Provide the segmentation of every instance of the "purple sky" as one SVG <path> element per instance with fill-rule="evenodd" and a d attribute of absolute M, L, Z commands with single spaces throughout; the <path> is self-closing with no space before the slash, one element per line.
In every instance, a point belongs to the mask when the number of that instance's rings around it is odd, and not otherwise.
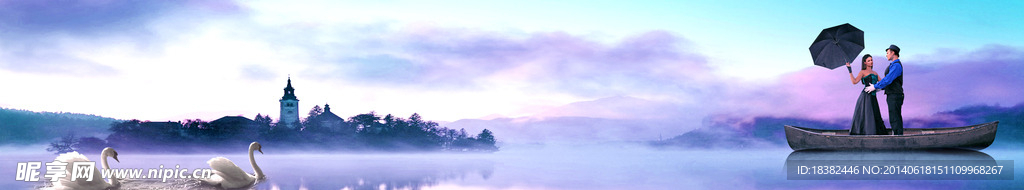
<path fill-rule="evenodd" d="M 428 4 L 400 2 L 164 1 L 0 1 L 0 82 L 0 107 L 40 111 L 88 113 L 123 119 L 161 120 L 214 119 L 222 116 L 268 114 L 277 119 L 278 103 L 286 78 L 291 75 L 302 111 L 328 102 L 338 115 L 348 116 L 371 111 L 407 116 L 418 112 L 427 119 L 445 121 L 506 118 L 510 127 L 532 122 L 556 128 L 560 125 L 619 126 L 599 133 L 649 138 L 657 134 L 678 134 L 699 126 L 709 114 L 737 117 L 776 116 L 834 119 L 850 117 L 861 85 L 850 84 L 844 69 L 830 70 L 813 66 L 806 48 L 821 29 L 848 22 L 865 30 L 867 46 L 864 52 L 874 54 L 879 74 L 887 64 L 882 50 L 892 42 L 901 46 L 906 71 L 905 117 L 921 117 L 967 105 L 986 104 L 1014 105 L 1024 101 L 1024 44 L 1019 35 L 1005 35 L 1023 30 L 1010 20 L 1020 13 L 991 7 L 966 6 L 963 12 L 948 12 L 961 19 L 934 16 L 929 6 L 906 9 L 904 20 L 912 21 L 894 28 L 880 13 L 841 17 L 826 16 L 805 18 L 830 3 L 809 3 L 798 9 L 784 3 L 765 5 L 690 4 L 647 2 L 623 5 L 574 2 L 567 6 L 518 6 L 504 2 L 483 3 L 439 2 Z M 884 111 L 885 95 L 878 95 Z M 980 12 L 990 16 L 972 17 Z"/>
<path fill-rule="evenodd" d="M 945 51 L 901 57 L 905 71 L 904 86 L 905 92 L 904 117 L 916 117 L 927 116 L 936 112 L 951 110 L 964 106 L 981 104 L 1010 106 L 1024 102 L 1024 71 L 1024 49 L 998 45 L 991 45 L 979 49 L 965 52 L 957 51 Z M 852 85 L 844 69 L 829 70 L 818 67 L 810 67 L 803 70 L 786 74 L 773 84 L 754 90 L 762 93 L 746 92 L 737 93 L 750 95 L 739 99 L 739 103 L 733 108 L 743 110 L 746 103 L 752 112 L 769 115 L 820 118 L 852 117 L 853 103 L 859 95 L 856 91 L 864 88 L 862 84 Z M 875 59 L 876 73 L 883 74 L 888 63 L 885 59 L 883 50 L 876 50 Z M 878 97 L 884 117 L 888 115 L 885 103 L 885 95 L 879 93 Z"/>

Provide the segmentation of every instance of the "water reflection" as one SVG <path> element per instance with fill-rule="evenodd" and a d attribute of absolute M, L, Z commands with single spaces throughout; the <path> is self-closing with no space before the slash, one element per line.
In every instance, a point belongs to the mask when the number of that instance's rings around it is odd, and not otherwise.
<path fill-rule="evenodd" d="M 784 171 L 790 165 L 795 162 L 805 160 L 835 160 L 837 165 L 843 165 L 842 161 L 876 161 L 881 164 L 890 163 L 903 163 L 915 161 L 942 160 L 960 160 L 983 161 L 982 163 L 988 163 L 995 164 L 996 162 L 991 156 L 983 152 L 973 150 L 959 149 L 926 149 L 924 150 L 885 150 L 863 151 L 841 151 L 819 150 L 808 150 L 794 151 L 790 153 L 783 167 Z"/>
<path fill-rule="evenodd" d="M 958 149 L 931 149 L 927 150 L 888 151 L 825 151 L 809 150 L 795 151 L 789 154 L 786 161 L 803 160 L 990 160 L 994 161 L 994 159 L 986 153 L 972 150 Z"/>
<path fill-rule="evenodd" d="M 329 155 L 317 156 L 304 156 L 300 159 L 283 159 L 279 157 L 270 158 L 266 163 L 270 163 L 264 169 L 268 174 L 268 179 L 253 189 L 418 189 L 429 186 L 433 186 L 445 181 L 472 178 L 488 179 L 494 173 L 494 163 L 488 160 L 476 159 L 461 159 L 453 157 L 427 157 L 435 159 L 424 159 L 416 156 L 396 155 L 363 156 L 347 157 L 343 155 Z M 191 189 L 205 189 L 202 185 Z"/>
<path fill-rule="evenodd" d="M 369 155 L 347 154 L 313 155 L 295 154 L 297 155 L 279 155 L 257 156 L 256 161 L 267 175 L 267 180 L 247 189 L 419 189 L 440 184 L 464 180 L 485 181 L 491 178 L 495 171 L 495 163 L 488 159 L 470 155 L 414 154 L 387 154 Z M 162 164 L 167 167 L 181 164 L 181 168 L 209 168 L 205 161 L 214 156 L 225 156 L 240 166 L 246 173 L 253 173 L 247 161 L 247 155 L 123 155 L 122 162 L 110 164 L 116 168 L 152 168 Z M 169 179 L 165 182 L 160 179 L 123 179 L 121 189 L 182 189 L 205 190 L 219 188 L 201 184 L 197 179 Z M 30 186 L 34 189 L 44 189 L 53 185 L 42 182 L 15 183 L 19 186 Z M 50 155 L 44 155 L 30 158 L 19 158 L 18 160 L 39 160 L 52 159 Z M 11 168 L 5 171 L 15 171 Z"/>
<path fill-rule="evenodd" d="M 584 146 L 529 148 L 511 148 L 492 154 L 282 154 L 267 152 L 254 158 L 269 178 L 251 189 L 592 189 L 596 190 L 611 189 L 847 189 L 853 187 L 867 189 L 1023 189 L 1024 184 L 1019 176 L 1013 180 L 788 180 L 785 168 L 780 168 L 779 161 L 806 160 L 995 160 L 1024 160 L 1024 153 L 1018 150 L 990 150 L 983 152 L 959 150 L 891 151 L 858 152 L 842 151 L 794 151 L 787 149 L 729 150 L 659 150 L 633 146 L 603 146 Z M 120 151 L 120 162 L 110 163 L 113 168 L 152 168 L 160 165 L 193 169 L 209 167 L 205 162 L 214 156 L 226 156 L 248 172 L 252 172 L 245 154 L 227 155 L 143 155 Z M 16 162 L 53 160 L 54 154 L 35 155 L 0 155 L 0 176 L 9 179 L 0 182 L 1 189 L 32 189 L 43 182 L 14 181 Z M 215 189 L 200 185 L 194 180 L 169 180 L 165 182 L 151 180 L 125 181 L 122 189 Z M 92 159 L 99 155 L 86 155 Z M 1021 169 L 1012 169 L 1019 174 Z"/>
<path fill-rule="evenodd" d="M 963 175 L 950 173 L 952 166 L 979 166 L 986 167 L 999 166 L 1000 171 L 1007 163 L 1000 164 L 986 153 L 972 150 L 952 149 L 934 149 L 930 150 L 880 151 L 797 151 L 790 153 L 783 168 L 787 173 L 787 179 L 792 180 L 934 180 L 951 179 L 958 180 L 981 179 L 991 180 L 1004 179 L 1012 179 L 1012 173 L 1005 173 L 1008 175 Z M 1012 170 L 1012 164 L 1008 164 L 1008 170 Z"/>

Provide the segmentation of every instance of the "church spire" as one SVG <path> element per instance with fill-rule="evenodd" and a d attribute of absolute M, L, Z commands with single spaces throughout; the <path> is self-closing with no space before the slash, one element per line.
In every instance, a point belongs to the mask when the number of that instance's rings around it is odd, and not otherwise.
<path fill-rule="evenodd" d="M 284 94 L 282 98 L 282 100 L 297 100 L 297 98 L 294 93 L 294 90 L 296 90 L 292 87 L 290 77 L 288 77 L 288 80 L 287 85 L 284 89 Z"/>
<path fill-rule="evenodd" d="M 287 91 L 293 91 L 294 89 L 291 84 L 290 76 L 289 78 L 288 76 L 287 85 L 285 89 Z"/>
<path fill-rule="evenodd" d="M 290 76 L 289 75 L 287 85 L 284 89 L 284 94 L 280 101 L 281 115 L 278 122 L 280 126 L 285 126 L 300 127 L 299 123 L 298 110 L 298 106 L 299 100 L 295 97 L 294 89 L 291 84 Z"/>

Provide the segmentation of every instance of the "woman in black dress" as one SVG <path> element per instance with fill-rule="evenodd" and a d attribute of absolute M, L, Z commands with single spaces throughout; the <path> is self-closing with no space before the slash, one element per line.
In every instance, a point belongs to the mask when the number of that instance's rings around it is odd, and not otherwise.
<path fill-rule="evenodd" d="M 859 90 L 860 94 L 856 104 L 850 135 L 884 135 L 888 134 L 884 125 L 880 112 L 879 106 L 875 92 L 868 93 L 863 90 Z M 845 63 L 850 71 L 851 82 L 854 84 L 861 83 L 866 87 L 870 84 L 876 84 L 880 79 L 878 73 L 873 70 L 873 59 L 869 54 L 862 56 L 862 69 L 855 77 L 850 68 L 850 63 Z"/>

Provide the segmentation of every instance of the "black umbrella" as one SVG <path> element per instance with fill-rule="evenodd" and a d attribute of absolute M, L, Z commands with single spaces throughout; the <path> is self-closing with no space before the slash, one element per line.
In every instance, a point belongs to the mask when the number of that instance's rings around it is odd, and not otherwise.
<path fill-rule="evenodd" d="M 864 42 L 863 31 L 848 23 L 824 29 L 821 32 L 809 48 L 814 64 L 820 66 L 832 69 L 843 66 L 848 62 L 852 62 L 864 48 Z"/>

